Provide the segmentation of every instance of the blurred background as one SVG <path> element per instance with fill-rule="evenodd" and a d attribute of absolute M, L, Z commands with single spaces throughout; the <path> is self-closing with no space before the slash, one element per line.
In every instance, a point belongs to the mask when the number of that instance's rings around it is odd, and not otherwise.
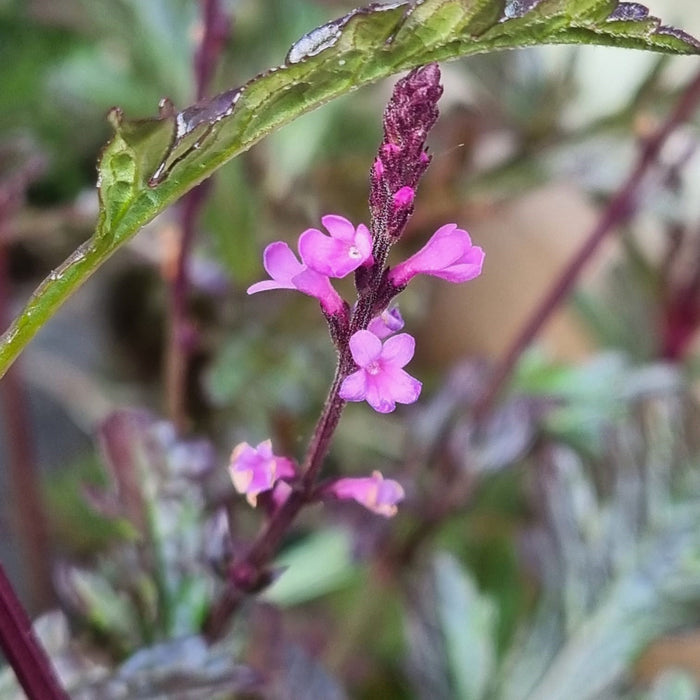
<path fill-rule="evenodd" d="M 433 162 L 420 188 L 414 217 L 393 258 L 414 251 L 443 223 L 455 221 L 487 252 L 483 276 L 463 287 L 419 279 L 399 299 L 407 328 L 419 341 L 411 372 L 425 382 L 420 403 L 384 417 L 352 404 L 342 422 L 328 466 L 329 474 L 363 474 L 376 467 L 407 484 L 407 512 L 389 525 L 343 507 L 309 515 L 284 551 L 291 568 L 231 634 L 240 692 L 263 683 L 265 697 L 343 697 L 343 687 L 353 697 L 694 697 L 700 684 L 700 496 L 696 381 L 700 314 L 700 161 L 698 116 L 675 130 L 649 174 L 632 218 L 613 230 L 517 367 L 483 423 L 472 412 L 496 362 L 502 358 L 635 165 L 640 143 L 659 127 L 698 68 L 698 60 L 627 50 L 560 46 L 499 53 L 444 64 L 441 117 L 429 140 Z M 328 212 L 367 222 L 368 171 L 381 136 L 381 114 L 393 86 L 390 80 L 343 97 L 277 132 L 217 172 L 208 185 L 194 228 L 179 389 L 172 385 L 172 290 L 183 220 L 182 204 L 158 217 L 121 250 L 49 322 L 0 386 L 0 558 L 33 616 L 61 606 L 63 616 L 49 623 L 55 650 L 76 683 L 100 682 L 140 648 L 195 637 L 220 580 L 222 561 L 254 533 L 259 518 L 230 493 L 225 466 L 232 445 L 272 438 L 277 452 L 301 457 L 332 376 L 335 356 L 315 302 L 280 291 L 248 298 L 246 286 L 263 278 L 261 251 L 272 240 L 292 241 Z M 93 232 L 97 209 L 95 162 L 110 133 L 105 112 L 116 104 L 130 117 L 153 116 L 164 95 L 181 108 L 197 99 L 195 56 L 204 30 L 202 5 L 194 0 L 0 0 L 0 314 L 5 327 L 44 277 Z M 357 5 L 343 0 L 220 0 L 224 40 L 206 94 L 214 95 L 282 62 L 294 39 Z M 700 6 L 683 0 L 650 0 L 652 15 L 700 36 Z M 179 584 L 153 583 L 152 549 L 170 552 L 163 565 Z M 317 695 L 284 695 L 279 687 L 294 688 L 293 673 L 319 684 Z M 262 660 L 282 629 L 286 640 L 275 676 Z M 146 502 L 164 527 L 145 538 L 138 525 Z M 125 495 L 125 471 L 140 475 L 138 504 Z M 170 648 L 144 666 L 166 665 L 184 651 Z M 124 578 L 141 571 L 143 587 L 124 593 Z M 150 480 L 134 470 L 155 462 L 166 466 Z M 222 511 L 231 525 L 233 543 L 221 528 Z M 140 615 L 147 621 L 136 631 L 128 625 Z"/>

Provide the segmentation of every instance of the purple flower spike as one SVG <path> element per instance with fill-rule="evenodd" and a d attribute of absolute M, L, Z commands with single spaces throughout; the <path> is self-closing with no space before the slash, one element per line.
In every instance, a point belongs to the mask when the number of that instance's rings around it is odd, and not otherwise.
<path fill-rule="evenodd" d="M 387 338 L 389 336 L 402 329 L 404 325 L 404 321 L 398 308 L 395 307 L 391 309 L 387 309 L 370 321 L 368 325 L 367 329 L 376 336 L 381 339 Z"/>
<path fill-rule="evenodd" d="M 245 494 L 250 505 L 254 507 L 257 502 L 257 495 L 273 488 L 278 479 L 287 479 L 295 477 L 295 470 L 293 462 L 287 458 L 274 455 L 272 451 L 271 441 L 267 440 L 259 443 L 255 449 L 246 442 L 241 443 L 235 447 L 231 455 L 229 468 L 234 487 L 240 494 Z"/>
<path fill-rule="evenodd" d="M 276 289 L 295 289 L 318 299 L 323 309 L 331 316 L 344 312 L 344 302 L 332 286 L 327 277 L 301 263 L 289 247 L 287 243 L 279 241 L 269 244 L 264 250 L 264 267 L 272 279 L 252 284 L 246 292 L 250 295 L 258 292 Z"/>
<path fill-rule="evenodd" d="M 330 494 L 339 499 L 344 500 L 352 499 L 371 511 L 388 518 L 394 516 L 397 511 L 397 504 L 403 500 L 405 496 L 403 488 L 397 481 L 390 479 L 385 479 L 379 471 L 374 471 L 371 477 L 355 478 L 342 478 L 335 482 L 327 488 L 326 493 Z"/>
<path fill-rule="evenodd" d="M 371 187 L 369 204 L 375 235 L 388 246 L 401 236 L 413 209 L 413 202 L 419 181 L 429 164 L 430 158 L 425 151 L 426 138 L 438 116 L 437 103 L 442 93 L 439 67 L 434 63 L 413 70 L 397 82 L 383 118 L 384 137 L 370 174 Z"/>
<path fill-rule="evenodd" d="M 412 377 L 402 369 L 412 359 L 415 348 L 415 339 L 408 334 L 400 334 L 387 339 L 383 345 L 381 340 L 368 330 L 359 330 L 350 338 L 349 345 L 353 358 L 359 369 L 345 378 L 339 392 L 340 397 L 347 401 L 359 401 L 366 400 L 377 412 L 386 413 L 393 411 L 397 403 L 408 404 L 415 402 L 419 396 L 422 386 L 421 382 Z"/>
<path fill-rule="evenodd" d="M 484 252 L 480 247 L 472 245 L 468 232 L 458 228 L 456 224 L 447 224 L 438 229 L 423 248 L 403 262 L 391 269 L 388 276 L 391 283 L 398 288 L 404 287 L 416 274 L 428 274 L 455 283 L 468 281 L 476 277 L 481 273 L 484 259 Z"/>
<path fill-rule="evenodd" d="M 322 225 L 330 232 L 330 237 L 314 228 L 304 231 L 299 238 L 299 252 L 304 263 L 310 268 L 329 277 L 342 278 L 362 265 L 372 263 L 372 239 L 369 229 L 362 223 L 357 228 L 346 218 L 336 215 L 327 215 L 322 218 Z"/>

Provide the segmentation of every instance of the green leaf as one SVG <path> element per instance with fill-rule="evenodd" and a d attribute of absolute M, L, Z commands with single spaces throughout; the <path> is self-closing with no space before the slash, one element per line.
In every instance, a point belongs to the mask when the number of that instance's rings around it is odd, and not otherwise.
<path fill-rule="evenodd" d="M 437 599 L 437 610 L 444 639 L 447 658 L 455 696 L 467 700 L 478 700 L 483 697 L 495 665 L 495 638 L 496 620 L 495 607 L 488 597 L 480 595 L 473 581 L 461 568 L 455 559 L 444 553 L 437 557 L 434 564 Z"/>
<path fill-rule="evenodd" d="M 156 215 L 221 166 L 279 127 L 347 92 L 400 71 L 426 63 L 496 50 L 543 44 L 599 44 L 683 54 L 699 54 L 700 43 L 683 32 L 663 26 L 640 5 L 609 0 L 425 0 L 421 3 L 406 1 L 360 8 L 307 34 L 291 47 L 284 64 L 216 97 L 178 112 L 165 100 L 157 118 L 138 121 L 127 120 L 118 109 L 110 115 L 116 134 L 104 150 L 99 166 L 100 212 L 95 235 L 40 285 L 19 317 L 0 340 L 0 374 L 4 373 L 29 340 L 67 298 L 105 259 Z"/>
<path fill-rule="evenodd" d="M 311 535 L 298 544 L 284 552 L 275 560 L 275 567 L 284 568 L 284 571 L 274 584 L 263 593 L 264 599 L 282 606 L 290 606 L 309 601 L 347 586 L 354 578 L 356 571 L 352 558 L 350 535 L 345 531 L 338 529 L 330 529 Z M 318 562 L 323 562 L 322 571 L 318 566 Z"/>

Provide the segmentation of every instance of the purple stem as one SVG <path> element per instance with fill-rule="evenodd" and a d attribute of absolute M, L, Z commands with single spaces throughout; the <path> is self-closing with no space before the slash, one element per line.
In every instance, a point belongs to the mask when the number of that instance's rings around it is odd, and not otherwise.
<path fill-rule="evenodd" d="M 7 464 L 9 487 L 9 499 L 15 520 L 15 526 L 19 540 L 30 602 L 37 608 L 47 607 L 54 599 L 51 582 L 50 553 L 48 530 L 41 496 L 27 395 L 20 368 L 16 366 L 9 370 L 0 386 L 0 402 L 4 419 L 7 450 Z M 25 188 L 43 171 L 43 162 L 39 157 L 32 157 L 14 177 L 8 179 L 0 190 L 0 324 L 4 327 L 8 326 L 11 316 L 9 307 L 10 289 L 6 237 L 7 223 L 12 213 L 17 210 L 23 201 Z"/>
<path fill-rule="evenodd" d="M 303 507 L 316 499 L 316 482 L 346 402 L 339 395 L 342 382 L 355 367 L 348 343 L 354 332 L 366 328 L 377 309 L 378 295 L 383 285 L 386 261 L 390 246 L 402 233 L 412 212 L 412 205 L 405 211 L 394 205 L 394 193 L 408 182 L 415 189 L 430 160 L 424 151 L 426 135 L 437 119 L 437 101 L 442 93 L 439 68 L 435 63 L 412 71 L 397 83 L 384 115 L 384 138 L 379 150 L 378 159 L 383 156 L 386 160 L 380 169 L 372 168 L 370 195 L 371 228 L 374 241 L 373 264 L 356 272 L 357 301 L 349 323 L 338 324 L 338 318 L 328 317 L 330 329 L 338 350 L 338 359 L 334 378 L 302 464 L 299 484 L 283 505 L 273 514 L 243 558 L 235 562 L 230 571 L 230 582 L 223 596 L 213 607 L 205 624 L 205 632 L 210 639 L 216 639 L 224 633 L 230 618 L 246 595 L 260 590 L 272 581 L 269 564 L 294 520 Z"/>
<path fill-rule="evenodd" d="M 185 405 L 187 367 L 194 341 L 194 333 L 188 318 L 189 261 L 195 236 L 197 219 L 208 193 L 208 183 L 203 183 L 189 192 L 183 200 L 181 211 L 181 236 L 178 247 L 175 271 L 170 290 L 169 308 L 170 328 L 166 365 L 166 399 L 169 416 L 180 431 L 186 429 L 187 413 Z M 204 98 L 221 53 L 230 32 L 230 21 L 219 0 L 200 0 L 204 34 L 194 59 L 194 68 L 197 101 Z"/>
<path fill-rule="evenodd" d="M 32 700 L 64 700 L 69 697 L 62 689 L 47 656 L 33 632 L 30 620 L 18 599 L 0 564 L 0 645 L 28 698 Z"/>
<path fill-rule="evenodd" d="M 17 363 L 6 374 L 0 386 L 0 402 L 3 412 L 7 450 L 7 461 L 9 501 L 13 510 L 15 530 L 19 540 L 30 603 L 37 608 L 44 608 L 53 601 L 50 564 L 51 560 L 48 531 L 40 490 L 26 390 L 21 374 L 21 367 Z M 5 323 L 10 317 L 7 307 L 9 295 L 6 258 L 7 252 L 4 244 L 0 239 L 0 319 Z"/>
<path fill-rule="evenodd" d="M 346 402 L 338 394 L 343 380 L 350 370 L 352 365 L 347 338 L 340 348 L 335 375 L 322 411 L 307 450 L 301 469 L 300 485 L 268 521 L 244 557 L 235 563 L 231 571 L 231 582 L 221 598 L 211 610 L 204 627 L 205 633 L 211 641 L 223 635 L 230 619 L 247 595 L 263 588 L 272 581 L 268 565 L 295 519 L 304 506 L 315 500 L 315 485 L 324 460 L 326 456 Z M 359 301 L 353 319 L 365 315 L 364 305 Z M 366 303 L 371 303 L 372 299 L 368 297 Z"/>
<path fill-rule="evenodd" d="M 483 416 L 490 408 L 512 373 L 520 357 L 538 335 L 551 315 L 566 298 L 576 283 L 582 270 L 608 234 L 616 227 L 629 220 L 637 208 L 641 185 L 648 171 L 656 161 L 664 144 L 675 129 L 691 117 L 700 99 L 700 72 L 684 90 L 673 112 L 656 132 L 645 143 L 634 170 L 612 199 L 594 229 L 526 323 L 496 368 L 488 387 L 475 407 L 477 415 Z"/>

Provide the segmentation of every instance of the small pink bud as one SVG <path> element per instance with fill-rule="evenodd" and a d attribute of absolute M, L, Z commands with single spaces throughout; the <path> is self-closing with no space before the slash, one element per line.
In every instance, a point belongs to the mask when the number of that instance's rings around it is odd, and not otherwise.
<path fill-rule="evenodd" d="M 382 178 L 385 172 L 385 168 L 383 163 L 380 158 L 376 158 L 373 165 L 373 172 L 374 178 L 378 180 Z"/>
<path fill-rule="evenodd" d="M 409 207 L 413 203 L 415 196 L 415 191 L 412 187 L 404 186 L 395 193 L 393 197 L 393 202 L 396 209 Z"/>
<path fill-rule="evenodd" d="M 387 143 L 381 146 L 381 150 L 384 155 L 389 157 L 397 155 L 401 152 L 401 147 L 393 143 Z"/>
<path fill-rule="evenodd" d="M 391 309 L 387 309 L 370 321 L 366 330 L 368 330 L 379 338 L 384 339 L 402 329 L 404 325 L 404 321 L 397 306 Z"/>

